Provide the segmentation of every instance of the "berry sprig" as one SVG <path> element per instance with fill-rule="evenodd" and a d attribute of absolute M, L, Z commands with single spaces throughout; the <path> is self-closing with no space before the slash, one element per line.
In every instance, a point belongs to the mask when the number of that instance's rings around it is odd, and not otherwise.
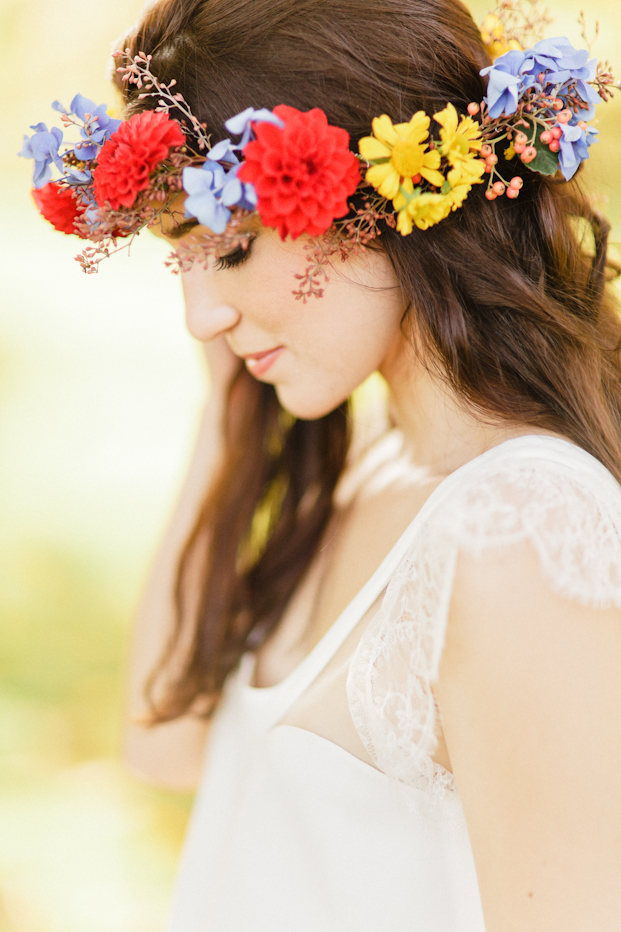
<path fill-rule="evenodd" d="M 292 292 L 296 299 L 305 303 L 312 297 L 319 298 L 323 296 L 325 288 L 329 281 L 328 269 L 334 259 L 338 257 L 344 263 L 350 256 L 362 254 L 371 242 L 381 235 L 380 223 L 384 223 L 393 230 L 396 226 L 395 214 L 389 202 L 373 192 L 364 202 L 362 207 L 355 209 L 355 216 L 336 221 L 324 236 L 310 238 L 304 247 L 309 259 L 304 273 L 293 276 L 300 282 L 300 287 Z"/>
<path fill-rule="evenodd" d="M 193 114 L 183 95 L 173 90 L 177 83 L 177 79 L 173 79 L 167 84 L 159 81 L 151 70 L 152 55 L 146 55 L 143 51 L 132 58 L 130 49 L 115 51 L 113 57 L 119 60 L 125 59 L 126 64 L 116 68 L 122 81 L 134 85 L 143 92 L 138 95 L 138 99 L 155 98 L 159 101 L 155 112 L 169 113 L 176 110 L 180 115 L 179 122 L 188 129 L 195 138 L 199 151 L 203 152 L 211 148 L 210 137 L 206 132 L 207 124 L 199 121 L 197 117 Z"/>

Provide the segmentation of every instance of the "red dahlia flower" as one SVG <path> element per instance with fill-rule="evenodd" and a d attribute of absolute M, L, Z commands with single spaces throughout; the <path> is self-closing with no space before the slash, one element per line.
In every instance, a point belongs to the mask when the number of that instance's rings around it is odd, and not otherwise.
<path fill-rule="evenodd" d="M 64 233 L 80 235 L 75 227 L 75 222 L 84 211 L 79 209 L 78 204 L 71 189 L 60 185 L 56 182 L 50 182 L 40 189 L 33 189 L 32 195 L 37 207 L 43 216 L 47 220 L 58 230 Z"/>
<path fill-rule="evenodd" d="M 128 121 L 123 123 L 102 148 L 97 159 L 97 165 L 93 173 L 94 192 L 98 205 L 104 207 L 107 201 L 114 210 L 133 207 L 139 192 L 149 188 L 151 173 L 169 157 L 170 149 L 184 145 L 185 137 L 178 122 L 170 118 L 168 114 L 146 111 L 135 115 Z"/>
<path fill-rule="evenodd" d="M 273 111 L 285 124 L 283 129 L 266 122 L 254 125 L 256 140 L 250 141 L 243 150 L 244 161 L 238 173 L 239 179 L 254 184 L 258 197 L 257 209 L 263 223 L 278 230 L 282 240 L 289 233 L 294 240 L 303 232 L 316 237 L 327 231 L 335 219 L 346 215 L 349 209 L 347 200 L 357 188 L 360 178 L 358 161 L 348 147 L 350 135 L 343 129 L 329 125 L 325 113 L 317 108 L 305 112 L 280 104 Z"/>

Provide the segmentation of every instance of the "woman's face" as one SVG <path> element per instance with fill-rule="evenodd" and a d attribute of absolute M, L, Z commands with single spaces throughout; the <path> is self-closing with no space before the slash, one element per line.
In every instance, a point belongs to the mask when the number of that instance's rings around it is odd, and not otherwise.
<path fill-rule="evenodd" d="M 218 262 L 212 259 L 205 270 L 198 262 L 184 277 L 187 327 L 193 336 L 203 342 L 223 335 L 234 354 L 244 359 L 249 372 L 261 381 L 273 384 L 283 407 L 296 416 L 307 419 L 323 416 L 339 405 L 375 370 L 384 370 L 398 354 L 402 341 L 400 326 L 404 311 L 403 297 L 391 265 L 382 251 L 368 250 L 328 269 L 329 279 L 322 298 L 311 297 L 305 304 L 292 294 L 308 264 L 308 253 L 304 250 L 305 237 L 282 242 L 275 230 L 258 226 L 247 254 L 238 250 Z M 189 236 L 200 234 L 200 226 Z"/>

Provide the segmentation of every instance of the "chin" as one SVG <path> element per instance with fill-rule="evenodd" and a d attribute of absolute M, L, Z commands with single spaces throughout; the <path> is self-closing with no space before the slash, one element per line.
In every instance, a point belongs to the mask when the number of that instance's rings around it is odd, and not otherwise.
<path fill-rule="evenodd" d="M 295 417 L 304 420 L 316 420 L 325 416 L 330 413 L 347 399 L 347 395 L 335 397 L 319 396 L 312 397 L 304 396 L 283 386 L 275 386 L 280 403 L 285 410 Z"/>

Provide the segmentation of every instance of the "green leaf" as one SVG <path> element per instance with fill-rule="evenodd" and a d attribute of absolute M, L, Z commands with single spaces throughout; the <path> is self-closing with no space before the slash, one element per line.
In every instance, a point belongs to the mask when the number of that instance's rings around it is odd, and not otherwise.
<path fill-rule="evenodd" d="M 544 175 L 554 176 L 557 172 L 559 167 L 559 155 L 550 151 L 549 147 L 542 142 L 540 137 L 545 128 L 541 123 L 536 123 L 536 134 L 534 145 L 537 150 L 537 156 L 532 162 L 528 163 L 527 167 Z M 525 115 L 525 118 L 530 125 L 530 130 L 525 132 L 529 138 L 529 142 L 532 137 L 535 121 Z"/>

